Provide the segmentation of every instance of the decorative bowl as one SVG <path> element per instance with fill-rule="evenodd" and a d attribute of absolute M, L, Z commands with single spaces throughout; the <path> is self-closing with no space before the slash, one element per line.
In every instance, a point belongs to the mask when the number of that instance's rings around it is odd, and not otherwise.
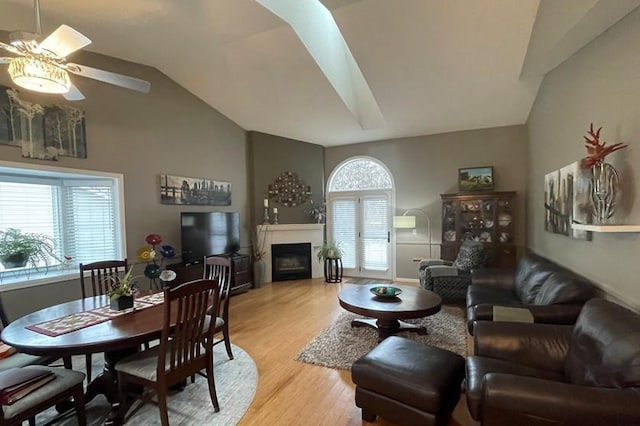
<path fill-rule="evenodd" d="M 391 286 L 376 286 L 369 289 L 371 293 L 378 297 L 385 298 L 393 298 L 399 296 L 403 291 L 399 288 Z"/>

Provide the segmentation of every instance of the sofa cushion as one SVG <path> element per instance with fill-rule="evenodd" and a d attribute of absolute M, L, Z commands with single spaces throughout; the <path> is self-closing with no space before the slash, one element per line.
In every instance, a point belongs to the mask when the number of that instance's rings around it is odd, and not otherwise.
<path fill-rule="evenodd" d="M 550 380 L 555 381 L 566 381 L 563 375 L 555 372 L 540 369 L 524 365 L 493 358 L 478 356 L 469 356 L 466 361 L 466 390 L 468 406 L 470 412 L 475 419 L 480 419 L 480 403 L 482 395 L 482 386 L 484 376 L 489 373 L 499 373 L 512 374 L 516 376 L 525 376 Z"/>
<path fill-rule="evenodd" d="M 592 299 L 584 305 L 576 323 L 565 364 L 566 375 L 572 383 L 580 385 L 615 388 L 640 387 L 640 315 L 604 299 Z"/>
<path fill-rule="evenodd" d="M 478 241 L 467 240 L 462 243 L 457 256 L 453 264 L 455 268 L 468 271 L 482 267 L 486 261 L 486 252 L 483 243 Z"/>
<path fill-rule="evenodd" d="M 512 291 L 488 286 L 478 285 L 470 285 L 467 290 L 467 306 L 471 307 L 477 305 L 483 304 L 507 306 L 521 306 L 521 303 Z"/>
<path fill-rule="evenodd" d="M 523 305 L 531 304 L 535 299 L 543 282 L 557 269 L 552 264 L 542 257 L 531 254 L 528 254 L 522 258 L 518 265 L 514 282 L 516 295 Z"/>
<path fill-rule="evenodd" d="M 531 304 L 538 305 L 545 305 L 582 302 L 586 301 L 593 297 L 596 289 L 588 282 L 572 272 L 562 269 L 557 269 L 548 277 L 540 287 L 535 298 Z"/>

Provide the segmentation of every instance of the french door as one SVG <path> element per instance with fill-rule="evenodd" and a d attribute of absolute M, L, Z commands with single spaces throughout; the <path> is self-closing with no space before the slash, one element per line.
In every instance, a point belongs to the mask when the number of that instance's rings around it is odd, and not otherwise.
<path fill-rule="evenodd" d="M 391 202 L 391 193 L 386 191 L 360 191 L 349 193 L 329 193 L 328 240 L 339 244 L 343 252 L 342 260 L 344 271 L 344 275 L 385 279 L 392 279 L 390 234 Z"/>

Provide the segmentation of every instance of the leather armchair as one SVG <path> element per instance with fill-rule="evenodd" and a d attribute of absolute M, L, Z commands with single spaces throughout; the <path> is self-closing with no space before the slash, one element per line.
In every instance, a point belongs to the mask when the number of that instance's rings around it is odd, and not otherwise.
<path fill-rule="evenodd" d="M 640 349 L 640 315 L 603 299 L 592 299 L 584 305 L 575 326 L 497 322 L 477 322 L 474 343 L 475 354 L 466 360 L 467 401 L 471 415 L 485 425 L 623 425 L 640 424 Z"/>
<path fill-rule="evenodd" d="M 437 259 L 429 259 L 421 261 L 419 271 L 421 288 L 436 292 L 441 297 L 444 302 L 461 302 L 465 300 L 467 288 L 471 283 L 471 270 L 484 266 L 487 256 L 483 243 L 471 240 L 467 240 L 461 244 L 460 249 L 455 261 L 451 262 Z"/>

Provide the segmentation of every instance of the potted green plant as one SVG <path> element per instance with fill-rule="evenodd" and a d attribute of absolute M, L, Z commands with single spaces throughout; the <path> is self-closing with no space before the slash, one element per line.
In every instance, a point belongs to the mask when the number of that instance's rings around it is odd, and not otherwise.
<path fill-rule="evenodd" d="M 132 275 L 133 266 L 131 266 L 129 270 L 121 277 L 117 276 L 111 276 L 107 278 L 112 281 L 111 285 L 111 289 L 108 293 L 110 300 L 110 309 L 119 311 L 132 308 L 134 303 L 134 294 L 137 290 L 136 281 L 137 276 Z"/>
<path fill-rule="evenodd" d="M 51 258 L 57 259 L 54 250 L 54 245 L 52 240 L 49 236 L 42 234 L 25 232 L 15 228 L 10 228 L 0 231 L 0 261 L 5 268 L 17 268 L 24 267 L 29 264 L 36 268 L 41 260 L 47 265 Z"/>
<path fill-rule="evenodd" d="M 321 262 L 325 259 L 338 259 L 342 258 L 343 254 L 341 247 L 341 242 L 336 243 L 332 242 L 325 242 L 322 247 L 318 250 L 317 255 L 319 262 Z"/>

